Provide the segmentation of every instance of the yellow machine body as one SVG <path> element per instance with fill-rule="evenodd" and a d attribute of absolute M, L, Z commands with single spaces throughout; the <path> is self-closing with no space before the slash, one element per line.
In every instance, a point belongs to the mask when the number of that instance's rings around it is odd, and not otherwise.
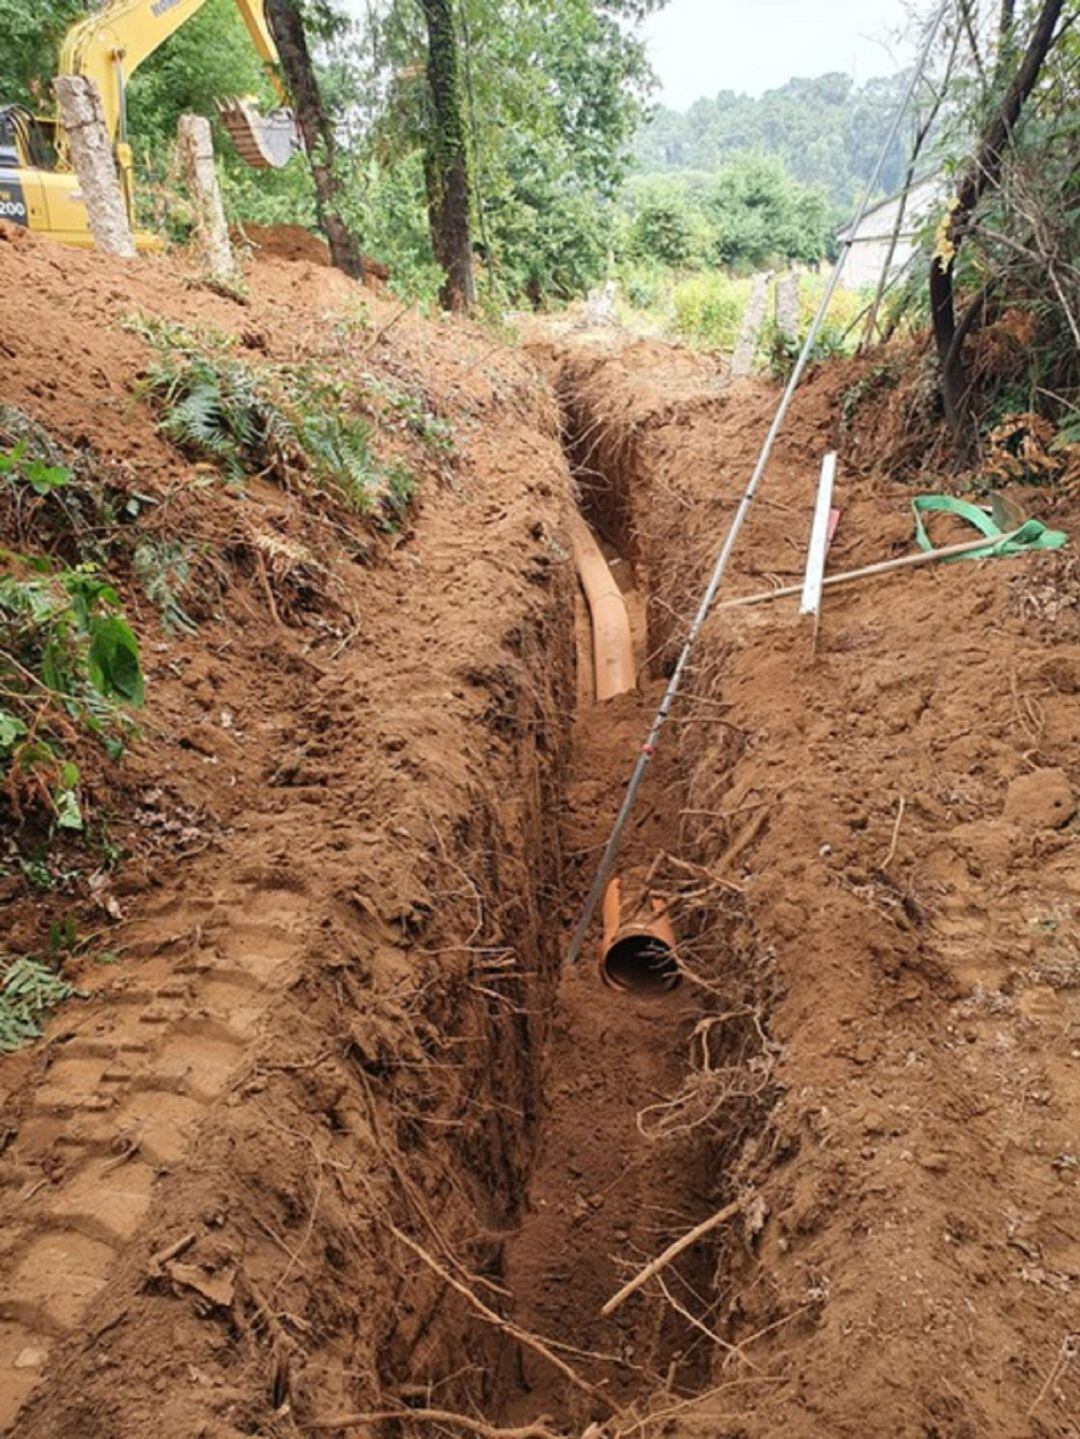
<path fill-rule="evenodd" d="M 127 134 L 126 87 L 137 67 L 208 2 L 204 0 L 113 0 L 72 27 L 61 49 L 59 72 L 92 78 L 101 94 L 107 130 L 114 144 L 118 170 L 130 216 L 134 213 L 134 161 Z M 65 243 L 89 249 L 92 245 L 83 198 L 69 161 L 64 136 L 56 118 L 36 118 L 20 105 L 0 106 L 0 217 Z M 265 121 L 245 102 L 231 101 L 223 107 L 223 117 L 247 163 L 276 167 L 285 163 L 299 145 L 291 115 L 283 110 Z M 278 53 L 266 22 L 262 0 L 234 0 L 279 97 L 285 97 L 277 71 Z M 160 237 L 137 231 L 136 244 L 142 251 L 163 248 Z"/>

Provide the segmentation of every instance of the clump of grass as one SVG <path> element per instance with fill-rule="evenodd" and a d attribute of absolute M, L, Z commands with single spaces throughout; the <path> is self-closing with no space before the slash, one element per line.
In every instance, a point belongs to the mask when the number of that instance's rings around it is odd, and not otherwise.
<path fill-rule="evenodd" d="M 735 348 L 750 289 L 750 282 L 731 278 L 720 271 L 692 276 L 676 284 L 671 295 L 674 331 L 681 337 L 702 348 L 710 350 L 731 351 Z"/>

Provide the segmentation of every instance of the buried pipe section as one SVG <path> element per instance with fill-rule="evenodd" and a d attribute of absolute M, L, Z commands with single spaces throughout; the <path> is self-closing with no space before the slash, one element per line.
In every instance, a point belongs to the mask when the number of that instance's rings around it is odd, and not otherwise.
<path fill-rule="evenodd" d="M 675 956 L 676 939 L 665 902 L 650 891 L 651 873 L 631 871 L 625 877 L 615 876 L 606 888 L 603 904 L 603 939 L 600 956 L 601 977 L 610 987 L 624 993 L 663 993 L 678 985 L 679 971 Z M 579 514 L 573 513 L 570 522 L 574 558 L 591 616 L 596 701 L 603 702 L 634 689 L 637 681 L 631 629 L 625 599 L 592 532 Z"/>
<path fill-rule="evenodd" d="M 676 956 L 676 936 L 665 901 L 651 891 L 648 872 L 630 870 L 625 876 L 615 876 L 608 885 L 603 900 L 603 936 L 600 954 L 601 977 L 610 987 L 623 992 L 654 994 L 670 991 L 678 984 L 680 976 Z"/>
<path fill-rule="evenodd" d="M 575 512 L 570 517 L 570 530 L 575 562 L 589 608 L 593 638 L 595 692 L 596 702 L 603 702 L 636 688 L 636 668 L 629 617 L 625 600 L 597 542 L 584 520 Z"/>

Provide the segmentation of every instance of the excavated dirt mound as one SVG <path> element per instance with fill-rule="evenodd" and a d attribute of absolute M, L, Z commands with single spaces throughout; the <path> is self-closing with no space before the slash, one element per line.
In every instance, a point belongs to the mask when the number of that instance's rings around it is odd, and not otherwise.
<path fill-rule="evenodd" d="M 234 243 L 251 246 L 257 258 L 304 262 L 329 267 L 331 263 L 329 248 L 325 241 L 302 226 L 282 224 L 267 226 L 247 222 L 233 230 Z M 369 256 L 364 256 L 366 276 L 383 283 L 389 279 L 390 272 L 387 266 Z"/>
<path fill-rule="evenodd" d="M 667 736 L 690 794 L 678 853 L 737 885 L 745 946 L 770 972 L 759 1017 L 767 1025 L 779 1098 L 746 1139 L 724 1182 L 754 1222 L 729 1226 L 698 1310 L 716 1332 L 712 1394 L 695 1402 L 676 1390 L 654 1408 L 659 1431 L 708 1435 L 1075 1436 L 1080 1405 L 1077 1116 L 1080 1112 L 1080 931 L 1078 927 L 1080 580 L 1068 552 L 922 569 L 827 594 L 818 635 L 794 614 L 795 600 L 713 613 Z M 650 594 L 650 649 L 660 670 L 669 666 L 776 404 L 772 386 L 752 381 L 725 391 L 697 381 L 673 399 L 661 346 L 584 338 L 567 349 L 558 379 L 579 465 L 594 477 L 593 516 L 615 516 Z M 840 443 L 839 524 L 829 568 L 848 569 L 912 549 L 911 488 L 875 472 L 874 456 L 889 439 L 870 415 L 839 432 L 865 365 L 833 365 L 813 376 L 800 397 L 738 548 L 727 596 L 799 581 L 821 455 Z M 1027 488 L 1012 497 L 1077 537 L 1076 501 Z M 722 1105 L 705 1124 L 722 1144 L 732 1138 Z"/>
<path fill-rule="evenodd" d="M 43 946 L 49 919 L 72 913 L 99 940 L 65 970 L 86 992 L 53 1019 L 44 1042 L 0 1067 L 8 1094 L 0 1131 L 0 1427 L 30 1436 L 295 1433 L 292 1411 L 306 1418 L 431 1383 L 442 1403 L 486 1403 L 504 1361 L 495 1336 L 447 1289 L 442 1267 L 491 1293 L 501 1231 L 516 1213 L 533 1142 L 540 1037 L 558 955 L 556 930 L 537 909 L 537 894 L 558 897 L 556 822 L 570 694 L 572 572 L 559 538 L 569 490 L 549 393 L 533 366 L 462 326 L 442 332 L 378 303 L 331 270 L 264 261 L 251 272 L 249 304 L 216 297 L 164 260 L 125 264 L 61 250 L 8 228 L 0 232 L 6 400 L 25 409 L 62 444 L 90 444 L 113 476 L 154 500 L 159 533 L 196 541 L 201 555 L 194 636 L 168 635 L 128 576 L 123 595 L 141 637 L 150 695 L 133 755 L 99 783 L 113 845 L 129 857 L 105 892 L 109 913 L 88 903 L 85 877 L 42 904 L 19 882 L 5 887 L 6 949 Z M 131 310 L 230 332 L 256 361 L 325 353 L 331 335 L 340 371 L 416 397 L 453 427 L 456 455 L 432 457 L 391 413 L 374 422 L 379 450 L 408 457 L 422 483 L 407 526 L 389 538 L 257 479 L 240 490 L 178 455 L 133 390 L 150 351 L 116 322 Z M 302 561 L 306 577 L 300 595 L 285 581 Z M 92 956 L 107 946 L 120 961 L 101 967 Z M 413 1234 L 427 1263 L 393 1234 Z"/>

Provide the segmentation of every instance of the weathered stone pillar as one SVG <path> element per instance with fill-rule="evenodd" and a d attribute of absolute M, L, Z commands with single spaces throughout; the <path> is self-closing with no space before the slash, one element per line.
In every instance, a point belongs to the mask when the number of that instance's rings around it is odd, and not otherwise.
<path fill-rule="evenodd" d="M 68 138 L 72 162 L 85 203 L 89 228 L 96 248 L 106 253 L 132 259 L 136 253 L 129 217 L 110 139 L 106 128 L 101 97 L 96 84 L 86 76 L 64 75 L 54 81 L 61 122 Z"/>
<path fill-rule="evenodd" d="M 768 286 L 773 274 L 770 270 L 753 275 L 751 292 L 743 316 L 737 341 L 732 360 L 731 373 L 733 378 L 747 377 L 751 372 L 760 334 L 765 318 L 768 296 Z"/>
<path fill-rule="evenodd" d="M 799 332 L 799 300 L 800 276 L 795 272 L 780 277 L 777 281 L 775 297 L 775 315 L 777 329 L 780 335 L 789 340 L 797 340 Z"/>
<path fill-rule="evenodd" d="M 178 135 L 183 173 L 192 199 L 196 239 L 209 272 L 216 280 L 233 284 L 238 277 L 237 265 L 230 245 L 226 220 L 214 160 L 213 140 L 210 123 L 203 115 L 185 114 L 179 120 Z"/>

